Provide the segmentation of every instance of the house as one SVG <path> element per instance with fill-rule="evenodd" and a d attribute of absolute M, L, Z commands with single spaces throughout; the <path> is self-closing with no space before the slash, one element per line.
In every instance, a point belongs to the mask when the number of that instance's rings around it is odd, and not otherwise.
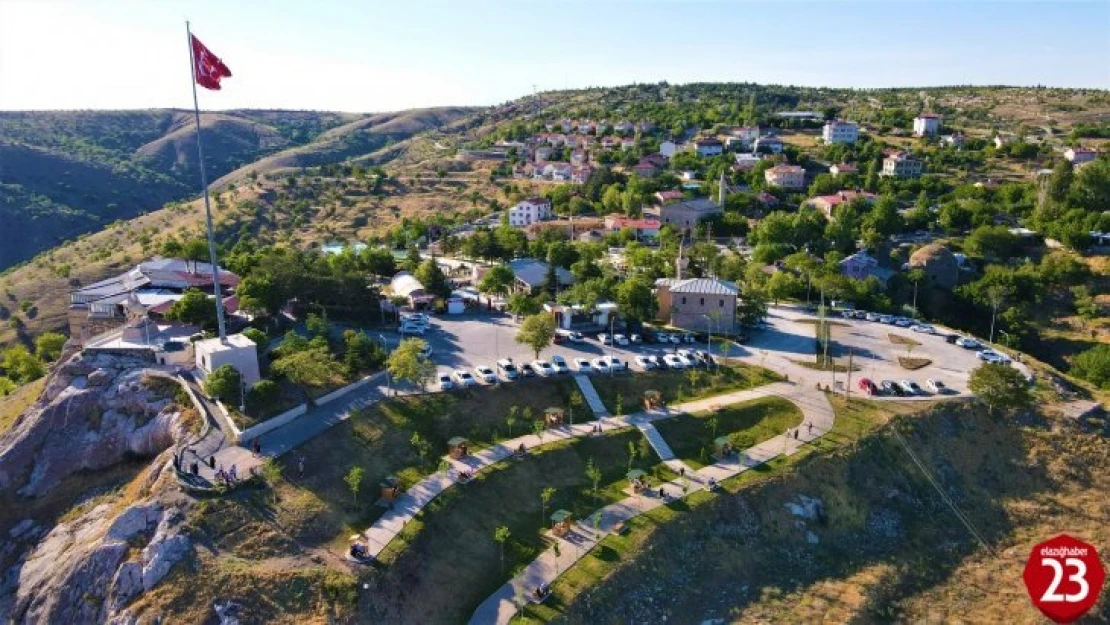
<path fill-rule="evenodd" d="M 127 321 L 128 306 L 141 305 L 147 313 L 162 314 L 189 289 L 198 289 L 213 295 L 212 265 L 206 263 L 188 260 L 157 257 L 140 263 L 125 273 L 78 288 L 70 293 L 71 303 L 67 313 L 70 339 L 82 344 L 89 338 L 121 326 Z M 223 268 L 217 268 L 222 296 L 229 296 L 239 284 L 241 278 Z"/>
<path fill-rule="evenodd" d="M 536 148 L 534 154 L 534 160 L 537 162 L 544 162 L 548 160 L 554 151 L 552 147 L 544 145 Z"/>
<path fill-rule="evenodd" d="M 705 138 L 694 140 L 694 149 L 697 155 L 701 157 L 712 157 L 722 154 L 724 147 L 720 140 L 710 136 L 710 138 Z"/>
<path fill-rule="evenodd" d="M 658 173 L 658 168 L 652 163 L 646 161 L 642 161 L 631 168 L 634 174 L 642 178 L 654 178 Z"/>
<path fill-rule="evenodd" d="M 604 241 L 605 235 L 597 229 L 591 229 L 582 232 L 576 236 L 576 241 L 588 243 L 599 243 Z"/>
<path fill-rule="evenodd" d="M 764 171 L 765 180 L 769 186 L 780 188 L 795 190 L 804 188 L 805 184 L 805 170 L 801 166 L 780 164 L 770 168 Z"/>
<path fill-rule="evenodd" d="M 876 195 L 867 192 L 848 190 L 843 190 L 836 194 L 815 197 L 807 200 L 805 204 L 823 212 L 827 218 L 832 219 L 835 211 L 836 207 L 842 204 L 850 203 L 855 200 L 860 199 L 872 204 L 876 201 Z"/>
<path fill-rule="evenodd" d="M 856 174 L 858 173 L 858 168 L 855 164 L 842 163 L 832 165 L 829 169 L 830 173 L 835 177 L 843 175 Z"/>
<path fill-rule="evenodd" d="M 611 231 L 620 231 L 626 228 L 631 229 L 638 239 L 647 238 L 654 238 L 658 237 L 661 224 L 659 220 L 655 219 L 634 219 L 610 216 L 605 218 L 605 224 L 607 229 Z"/>
<path fill-rule="evenodd" d="M 659 153 L 668 158 L 670 158 L 683 149 L 681 145 L 669 140 L 660 143 Z"/>
<path fill-rule="evenodd" d="M 952 134 L 950 135 L 944 135 L 940 138 L 942 145 L 958 148 L 963 147 L 966 138 L 961 134 Z"/>
<path fill-rule="evenodd" d="M 1085 148 L 1069 148 L 1064 153 L 1064 157 L 1074 165 L 1080 164 L 1094 160 L 1098 155 L 1098 151 L 1093 149 Z"/>
<path fill-rule="evenodd" d="M 545 262 L 536 259 L 526 258 L 511 260 L 508 265 L 513 272 L 515 280 L 513 290 L 518 292 L 533 293 L 546 286 L 548 269 L 549 265 Z M 556 267 L 557 280 L 560 287 L 571 286 L 574 282 L 573 275 L 564 268 Z"/>
<path fill-rule="evenodd" d="M 738 139 L 744 142 L 745 145 L 749 145 L 755 141 L 759 137 L 760 131 L 759 126 L 750 126 L 746 127 L 735 127 L 730 130 L 730 136 Z"/>
<path fill-rule="evenodd" d="M 681 201 L 683 198 L 683 194 L 679 191 L 671 190 L 655 192 L 654 197 L 659 205 L 665 205 L 671 203 Z"/>
<path fill-rule="evenodd" d="M 669 161 L 669 158 L 660 153 L 647 154 L 641 158 L 641 162 L 645 162 L 653 165 L 659 169 L 665 169 Z"/>
<path fill-rule="evenodd" d="M 751 142 L 739 137 L 731 135 L 725 138 L 725 149 L 732 151 L 738 151 L 747 149 Z"/>
<path fill-rule="evenodd" d="M 636 126 L 639 131 L 646 134 L 654 132 L 656 129 L 655 123 L 648 121 L 642 121 L 644 122 L 639 122 Z"/>
<path fill-rule="evenodd" d="M 577 128 L 578 133 L 585 135 L 585 134 L 589 134 L 594 131 L 595 127 L 592 123 L 586 121 L 578 123 Z"/>
<path fill-rule="evenodd" d="M 584 165 L 587 161 L 587 153 L 581 149 L 577 149 L 572 151 L 571 155 L 570 160 L 571 165 L 578 167 Z"/>
<path fill-rule="evenodd" d="M 863 280 L 873 276 L 885 284 L 896 271 L 888 268 L 880 267 L 878 260 L 873 257 L 865 250 L 861 250 L 840 261 L 839 268 L 841 274 L 854 279 Z"/>
<path fill-rule="evenodd" d="M 594 128 L 596 135 L 601 135 L 610 128 L 610 123 L 606 120 L 601 120 L 595 124 Z"/>
<path fill-rule="evenodd" d="M 822 133 L 823 140 L 828 144 L 846 143 L 851 144 L 856 142 L 859 133 L 857 124 L 849 121 L 839 120 L 832 120 L 825 123 Z"/>
<path fill-rule="evenodd" d="M 758 199 L 765 207 L 770 208 L 778 205 L 780 202 L 778 198 L 772 194 L 765 192 L 759 192 Z"/>
<path fill-rule="evenodd" d="M 913 158 L 909 152 L 896 151 L 891 153 L 883 159 L 883 168 L 880 175 L 885 177 L 908 178 L 917 178 L 921 176 L 923 171 L 923 162 L 917 159 Z"/>
<path fill-rule="evenodd" d="M 660 208 L 660 217 L 662 222 L 676 225 L 682 229 L 689 229 L 695 227 L 700 220 L 723 213 L 722 208 L 715 202 L 706 198 L 698 199 L 667 204 Z"/>
<path fill-rule="evenodd" d="M 248 388 L 261 380 L 258 362 L 258 350 L 255 343 L 242 334 L 231 334 L 222 341 L 218 338 L 205 339 L 193 343 L 195 358 L 196 372 L 202 380 L 221 366 L 230 365 L 239 372 L 243 384 Z"/>
<path fill-rule="evenodd" d="M 415 309 L 419 309 L 427 307 L 434 303 L 435 295 L 427 292 L 421 282 L 408 272 L 400 271 L 392 279 L 389 286 L 389 292 L 392 296 L 405 298 L 410 306 Z"/>
<path fill-rule="evenodd" d="M 659 317 L 671 326 L 697 332 L 711 332 L 715 334 L 734 334 L 736 325 L 736 312 L 739 289 L 735 283 L 712 278 L 663 278 L 655 281 Z"/>
<path fill-rule="evenodd" d="M 556 147 L 560 147 L 566 144 L 568 140 L 566 134 L 551 134 L 547 136 L 547 142 L 552 146 Z"/>
<path fill-rule="evenodd" d="M 547 162 L 542 168 L 536 167 L 536 177 L 549 180 L 558 181 L 570 181 L 573 168 L 569 163 L 561 162 Z"/>
<path fill-rule="evenodd" d="M 783 143 L 779 137 L 771 135 L 757 138 L 754 142 L 754 151 L 758 153 L 764 153 L 781 154 L 783 147 Z"/>
<path fill-rule="evenodd" d="M 552 214 L 551 209 L 551 202 L 545 198 L 539 197 L 534 197 L 523 200 L 509 209 L 508 213 L 509 225 L 516 227 L 525 227 L 535 222 L 544 220 L 550 218 Z"/>
<path fill-rule="evenodd" d="M 735 162 L 734 167 L 739 170 L 748 171 L 754 169 L 755 167 L 762 159 L 761 155 L 754 153 L 739 153 L 735 155 Z"/>
<path fill-rule="evenodd" d="M 938 134 L 940 127 L 940 116 L 935 114 L 928 113 L 922 114 L 914 118 L 913 123 L 913 134 L 918 137 L 931 136 Z"/>
<path fill-rule="evenodd" d="M 621 145 L 621 139 L 615 136 L 609 135 L 602 138 L 600 142 L 602 148 L 609 149 L 614 149 Z"/>
<path fill-rule="evenodd" d="M 634 148 L 636 146 L 636 142 L 634 138 L 630 137 L 626 137 L 620 140 L 621 149 L 626 150 Z"/>
<path fill-rule="evenodd" d="M 577 184 L 585 184 L 595 169 L 589 165 L 584 165 L 582 166 L 573 168 L 570 178 L 570 182 Z"/>

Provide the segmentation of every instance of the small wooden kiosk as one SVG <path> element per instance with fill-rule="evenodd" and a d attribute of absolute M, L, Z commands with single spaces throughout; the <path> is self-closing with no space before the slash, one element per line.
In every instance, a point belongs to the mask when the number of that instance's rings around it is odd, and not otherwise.
<path fill-rule="evenodd" d="M 400 484 L 399 479 L 395 476 L 390 475 L 384 478 L 380 484 L 381 494 L 378 504 L 387 507 L 391 507 L 393 503 L 400 493 Z"/>
<path fill-rule="evenodd" d="M 643 394 L 643 406 L 648 410 L 664 407 L 665 403 L 661 392 L 656 390 L 646 390 Z"/>
<path fill-rule="evenodd" d="M 731 456 L 735 451 L 728 437 L 726 436 L 721 436 L 714 440 L 714 457 L 719 460 L 723 460 Z"/>
<path fill-rule="evenodd" d="M 563 425 L 566 419 L 566 414 L 564 409 L 557 407 L 550 407 L 545 410 L 544 417 L 546 428 L 554 428 Z"/>
<path fill-rule="evenodd" d="M 571 512 L 561 509 L 554 511 L 550 518 L 552 522 L 552 532 L 557 537 L 565 536 L 570 530 L 573 523 L 573 515 Z"/>
<path fill-rule="evenodd" d="M 457 460 L 466 457 L 469 453 L 469 440 L 463 437 L 455 437 L 448 440 L 449 452 L 449 456 L 453 459 Z"/>
<path fill-rule="evenodd" d="M 634 494 L 638 494 L 647 489 L 648 487 L 647 473 L 645 471 L 638 469 L 632 469 L 626 473 L 626 478 L 628 479 Z"/>

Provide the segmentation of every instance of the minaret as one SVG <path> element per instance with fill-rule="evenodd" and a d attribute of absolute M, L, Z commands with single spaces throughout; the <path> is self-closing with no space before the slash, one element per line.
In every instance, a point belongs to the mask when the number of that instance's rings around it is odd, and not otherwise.
<path fill-rule="evenodd" d="M 680 247 L 678 255 L 676 259 L 676 279 L 681 280 L 683 277 L 683 271 L 688 263 L 684 256 L 684 238 L 680 240 Z"/>
<path fill-rule="evenodd" d="M 718 204 L 723 208 L 725 204 L 725 200 L 727 195 L 727 180 L 726 175 L 724 169 L 722 171 L 719 183 Z"/>

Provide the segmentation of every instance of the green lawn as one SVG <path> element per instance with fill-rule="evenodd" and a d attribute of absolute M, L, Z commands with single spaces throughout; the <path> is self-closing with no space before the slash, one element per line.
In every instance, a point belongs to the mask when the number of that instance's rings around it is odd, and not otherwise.
<path fill-rule="evenodd" d="M 693 468 L 698 469 L 713 462 L 713 442 L 716 437 L 728 436 L 735 448 L 745 449 L 784 432 L 788 428 L 799 425 L 802 421 L 802 414 L 796 406 L 787 400 L 775 397 L 767 397 L 723 407 L 719 410 L 683 415 L 657 422 L 656 427 L 678 457 Z"/>
<path fill-rule="evenodd" d="M 782 380 L 781 376 L 767 369 L 743 364 L 723 364 L 711 370 L 697 369 L 682 371 L 655 371 L 593 376 L 591 380 L 607 408 L 613 414 L 627 414 L 643 410 L 642 400 L 644 391 L 653 390 L 661 392 L 668 403 L 695 400 L 733 391 L 747 389 Z M 617 395 L 621 398 L 622 410 L 617 410 Z"/>
<path fill-rule="evenodd" d="M 392 590 L 403 590 L 401 599 L 369 617 L 388 621 L 391 614 L 403 614 L 408 622 L 465 622 L 479 603 L 549 546 L 542 534 L 554 509 L 566 509 L 583 519 L 600 507 L 624 499 L 629 445 L 648 453 L 635 461 L 632 466 L 655 473 L 662 465 L 637 430 L 631 429 L 602 436 L 562 441 L 520 462 L 510 461 L 479 475 L 473 483 L 446 491 L 419 514 L 381 556 L 387 566 L 380 581 L 384 596 L 392 596 Z M 494 529 L 505 525 L 512 533 L 505 550 L 505 566 L 502 570 L 498 546 L 493 540 Z M 585 470 L 591 458 L 602 473 L 598 496 L 593 495 Z M 544 511 L 539 493 L 549 486 L 557 491 Z M 661 477 L 672 480 L 675 476 L 663 467 Z"/>

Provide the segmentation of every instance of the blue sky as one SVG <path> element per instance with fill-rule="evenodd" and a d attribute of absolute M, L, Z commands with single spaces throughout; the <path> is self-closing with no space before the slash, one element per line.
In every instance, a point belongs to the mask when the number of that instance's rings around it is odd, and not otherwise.
<path fill-rule="evenodd" d="M 276 108 L 375 111 L 449 104 L 474 105 L 499 103 L 539 90 L 642 82 L 741 81 L 803 85 L 863 87 L 992 84 L 1110 87 L 1110 1 L 1079 2 L 858 2 L 565 0 L 560 2 L 383 0 L 372 2 L 317 0 L 192 0 L 0 0 L 0 109 L 191 107 L 184 19 L 191 18 L 194 31 L 235 73 L 220 93 L 201 92 L 201 108 Z"/>

